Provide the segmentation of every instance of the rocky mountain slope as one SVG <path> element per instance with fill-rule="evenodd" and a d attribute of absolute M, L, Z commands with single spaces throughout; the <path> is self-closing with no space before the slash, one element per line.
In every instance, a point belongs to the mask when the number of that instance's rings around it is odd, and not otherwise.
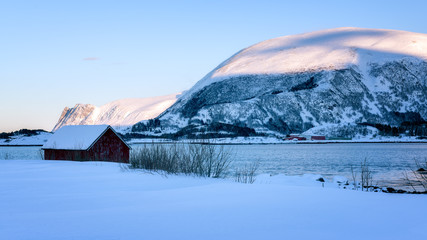
<path fill-rule="evenodd" d="M 54 132 L 61 127 L 67 125 L 84 125 L 107 124 L 111 125 L 119 130 L 124 127 L 128 127 L 140 121 L 157 117 L 162 112 L 173 104 L 174 104 L 177 98 L 178 94 L 171 94 L 171 95 L 148 98 L 134 98 L 117 100 L 99 107 L 89 104 L 77 104 L 72 108 L 65 107 L 57 123 L 53 129 Z"/>
<path fill-rule="evenodd" d="M 427 118 L 427 34 L 423 34 L 392 30 L 349 28 L 339 28 L 303 34 L 276 38 L 259 43 L 240 51 L 222 63 L 202 79 L 192 88 L 181 96 L 179 100 L 153 121 L 144 121 L 133 126 L 133 132 L 153 132 L 171 134 L 176 136 L 215 135 L 243 135 L 264 134 L 281 136 L 291 133 L 309 133 L 351 137 L 357 134 L 372 134 L 380 126 L 397 128 L 408 124 L 423 127 Z"/>

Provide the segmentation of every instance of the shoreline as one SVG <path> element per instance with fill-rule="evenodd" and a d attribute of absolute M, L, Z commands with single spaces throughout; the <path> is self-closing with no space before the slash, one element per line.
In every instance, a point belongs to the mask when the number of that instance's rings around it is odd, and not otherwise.
<path fill-rule="evenodd" d="M 402 144 L 406 143 L 411 144 L 427 144 L 427 140 L 413 141 L 395 141 L 391 140 L 377 141 L 365 141 L 367 140 L 359 141 L 349 141 L 345 140 L 337 141 L 330 141 L 326 140 L 320 141 L 288 141 L 266 142 L 249 142 L 251 141 L 245 142 L 215 142 L 215 140 L 210 139 L 206 141 L 213 141 L 211 142 L 196 142 L 200 140 L 189 141 L 187 140 L 175 141 L 169 140 L 159 141 L 155 141 L 154 139 L 150 139 L 153 141 L 128 141 L 128 143 L 133 145 L 150 144 L 162 144 L 183 143 L 198 144 L 203 143 L 201 144 L 224 145 L 276 145 L 299 144 L 344 144 L 368 144 L 372 143 L 379 144 L 377 143 L 388 144 L 397 143 Z M 0 147 L 42 147 L 44 144 L 31 144 L 27 145 L 23 144 L 0 144 Z"/>
<path fill-rule="evenodd" d="M 159 139 L 148 139 L 145 141 L 130 141 L 127 143 L 136 145 L 143 144 L 148 144 L 152 143 L 157 144 L 185 143 L 195 144 L 200 143 L 204 144 L 223 145 L 275 145 L 298 144 L 352 144 L 361 143 L 365 144 L 374 143 L 400 143 L 423 144 L 427 144 L 427 140 L 409 140 L 405 141 L 391 140 L 329 140 L 313 141 L 309 140 L 305 141 L 284 141 L 278 140 L 270 141 L 261 139 L 257 141 L 246 140 L 240 141 L 237 139 L 205 139 L 183 140 L 177 141 L 167 140 L 167 139 L 159 141 Z M 202 142 L 206 140 L 208 142 Z"/>

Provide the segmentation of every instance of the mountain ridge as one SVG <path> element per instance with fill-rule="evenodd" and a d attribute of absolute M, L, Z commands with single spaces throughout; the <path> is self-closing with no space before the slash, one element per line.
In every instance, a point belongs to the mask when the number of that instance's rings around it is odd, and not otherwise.
<path fill-rule="evenodd" d="M 194 136 L 222 132 L 240 135 L 239 131 L 249 132 L 243 128 L 253 129 L 258 133 L 282 136 L 294 132 L 305 132 L 311 129 L 317 129 L 321 132 L 330 127 L 342 130 L 334 135 L 376 134 L 367 124 L 380 124 L 398 126 L 402 125 L 401 115 L 414 116 L 414 122 L 421 123 L 427 118 L 426 100 L 427 90 L 427 34 L 415 33 L 393 30 L 353 28 L 339 28 L 271 39 L 253 45 L 238 52 L 210 72 L 180 97 L 178 101 L 156 118 L 158 124 L 147 129 L 147 122 L 138 123 L 132 128 L 134 132 L 142 132 L 148 129 L 167 134 L 189 135 Z"/>
<path fill-rule="evenodd" d="M 71 108 L 65 107 L 61 114 L 59 119 L 52 131 L 55 131 L 63 126 L 70 125 L 87 125 L 108 124 L 119 130 L 131 126 L 140 121 L 153 118 L 157 116 L 175 102 L 180 93 L 176 94 L 172 94 L 164 96 L 145 98 L 130 98 L 117 100 L 103 105 L 99 107 L 91 104 L 77 104 Z"/>

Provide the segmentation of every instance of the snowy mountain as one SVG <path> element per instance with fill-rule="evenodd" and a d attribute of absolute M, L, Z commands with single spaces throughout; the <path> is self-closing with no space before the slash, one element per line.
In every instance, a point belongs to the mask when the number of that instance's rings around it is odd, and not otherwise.
<path fill-rule="evenodd" d="M 357 134 L 367 135 L 376 131 L 375 124 L 383 126 L 400 126 L 405 123 L 424 123 L 427 118 L 426 98 L 427 94 L 427 34 L 423 34 L 392 30 L 349 28 L 338 28 L 297 35 L 281 37 L 261 42 L 238 52 L 209 73 L 192 88 L 181 96 L 179 100 L 156 119 L 156 132 L 190 135 L 221 133 L 238 135 L 265 134 L 282 136 L 290 133 L 303 132 L 333 136 L 353 136 Z M 147 122 L 142 122 L 133 126 L 133 132 L 139 132 L 146 130 Z"/>
<path fill-rule="evenodd" d="M 53 129 L 55 131 L 63 126 L 70 125 L 90 125 L 107 124 L 112 126 L 117 129 L 130 126 L 140 121 L 157 117 L 162 112 L 173 104 L 174 104 L 177 98 L 178 94 L 171 94 L 171 95 L 148 98 L 134 98 L 117 100 L 99 107 L 89 104 L 77 104 L 72 108 L 65 107 L 57 123 Z"/>

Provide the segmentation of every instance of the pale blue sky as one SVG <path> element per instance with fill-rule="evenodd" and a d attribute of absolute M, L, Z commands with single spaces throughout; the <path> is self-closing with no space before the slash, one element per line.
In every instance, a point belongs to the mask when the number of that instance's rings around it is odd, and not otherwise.
<path fill-rule="evenodd" d="M 394 29 L 427 33 L 426 1 L 267 1 L 221 1 L 105 1 L 80 0 L 66 1 L 0 1 L 0 132 L 28 128 L 42 128 L 51 131 L 65 105 L 71 107 L 78 103 L 91 103 L 99 106 L 114 100 L 124 98 L 166 95 L 188 89 L 222 61 L 241 49 L 270 38 L 324 29 L 349 26 L 356 27 Z"/>

